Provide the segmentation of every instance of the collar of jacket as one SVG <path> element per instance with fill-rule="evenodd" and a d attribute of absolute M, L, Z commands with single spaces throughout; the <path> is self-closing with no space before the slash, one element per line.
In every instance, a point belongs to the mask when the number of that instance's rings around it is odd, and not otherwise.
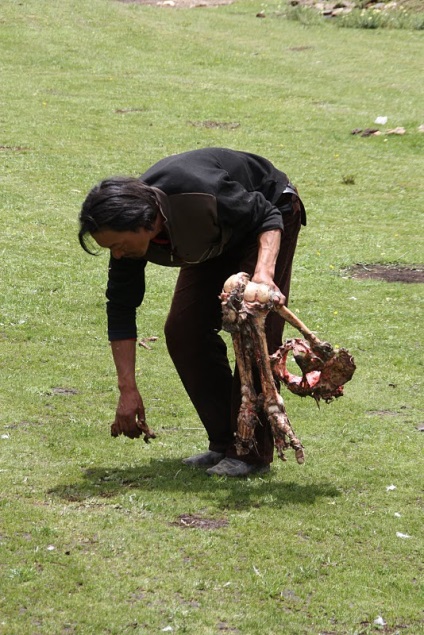
<path fill-rule="evenodd" d="M 147 261 L 166 266 L 178 266 L 196 264 L 220 255 L 231 236 L 231 228 L 223 227 L 219 224 L 216 199 L 213 195 L 202 193 L 188 193 L 172 195 L 167 195 L 160 189 L 152 187 L 159 201 L 161 213 L 164 219 L 164 225 L 171 242 L 171 248 L 162 246 L 151 242 L 145 257 Z"/>

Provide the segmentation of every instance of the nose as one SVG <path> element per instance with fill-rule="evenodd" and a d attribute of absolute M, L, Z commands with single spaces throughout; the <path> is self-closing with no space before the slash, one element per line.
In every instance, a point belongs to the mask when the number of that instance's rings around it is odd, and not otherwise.
<path fill-rule="evenodd" d="M 120 259 L 123 257 L 123 253 L 122 249 L 117 249 L 113 248 L 115 249 L 111 249 L 111 253 L 114 259 Z"/>

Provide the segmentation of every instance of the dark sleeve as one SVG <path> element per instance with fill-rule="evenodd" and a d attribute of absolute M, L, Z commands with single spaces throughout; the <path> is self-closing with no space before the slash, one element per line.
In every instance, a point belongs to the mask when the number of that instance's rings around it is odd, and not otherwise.
<path fill-rule="evenodd" d="M 143 301 L 145 289 L 145 272 L 146 260 L 135 260 L 122 258 L 117 260 L 111 256 L 109 264 L 109 271 L 106 295 L 107 301 L 106 305 L 108 324 L 108 336 L 110 341 L 125 339 L 133 339 L 137 338 L 136 315 L 136 309 Z"/>
<path fill-rule="evenodd" d="M 274 204 L 279 198 L 288 182 L 288 177 L 264 158 L 220 148 L 209 148 L 176 155 L 163 159 L 141 176 L 141 180 L 160 189 L 168 195 L 197 192 L 210 194 L 216 197 L 217 203 L 218 219 L 221 225 L 230 228 L 232 236 L 227 248 L 247 238 L 255 238 L 258 234 L 275 229 L 283 230 L 284 226 L 281 212 Z"/>
<path fill-rule="evenodd" d="M 238 241 L 248 236 L 255 237 L 264 232 L 276 229 L 283 230 L 284 226 L 281 211 L 276 207 L 259 191 L 248 191 L 238 182 L 231 179 L 228 173 L 224 171 L 218 173 L 218 181 L 216 185 L 218 212 L 218 216 L 221 223 L 233 228 L 233 237 Z"/>

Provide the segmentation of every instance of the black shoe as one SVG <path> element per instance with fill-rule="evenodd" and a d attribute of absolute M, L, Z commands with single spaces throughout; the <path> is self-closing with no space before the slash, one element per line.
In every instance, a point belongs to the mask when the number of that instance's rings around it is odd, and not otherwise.
<path fill-rule="evenodd" d="M 223 453 L 212 451 L 208 451 L 197 455 L 183 459 L 183 463 L 188 466 L 193 467 L 207 467 L 214 466 L 220 462 L 226 455 Z"/>
<path fill-rule="evenodd" d="M 269 464 L 249 464 L 237 459 L 231 458 L 225 458 L 216 465 L 206 470 L 207 475 L 238 477 L 248 476 L 252 474 L 261 474 L 269 472 L 270 468 Z"/>

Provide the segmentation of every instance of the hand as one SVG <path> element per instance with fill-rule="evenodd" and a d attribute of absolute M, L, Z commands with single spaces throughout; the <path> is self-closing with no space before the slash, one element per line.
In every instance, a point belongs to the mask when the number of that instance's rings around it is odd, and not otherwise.
<path fill-rule="evenodd" d="M 251 281 L 257 284 L 264 284 L 271 289 L 274 293 L 272 297 L 272 300 L 275 306 L 285 306 L 286 298 L 275 283 L 271 276 L 262 272 L 255 272 L 253 276 Z"/>
<path fill-rule="evenodd" d="M 264 284 L 274 292 L 272 299 L 275 306 L 284 306 L 286 299 L 274 282 L 275 266 L 281 244 L 281 234 L 280 230 L 270 230 L 259 235 L 258 240 L 258 257 L 253 277 L 252 282 L 259 284 Z"/>
<path fill-rule="evenodd" d="M 146 433 L 147 427 L 145 421 L 145 412 L 142 398 L 137 388 L 134 388 L 122 390 L 119 400 L 116 412 L 115 420 L 111 427 L 111 433 L 114 438 L 122 434 L 132 439 L 138 438 Z"/>

